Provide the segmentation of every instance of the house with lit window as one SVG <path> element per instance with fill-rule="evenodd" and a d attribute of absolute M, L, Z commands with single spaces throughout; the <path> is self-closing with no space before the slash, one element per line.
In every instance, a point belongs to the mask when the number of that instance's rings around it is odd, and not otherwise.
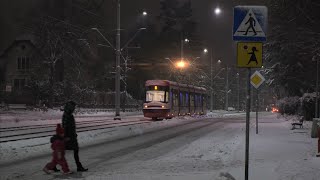
<path fill-rule="evenodd" d="M 11 104 L 18 103 L 29 104 L 33 104 L 33 99 L 31 95 L 31 90 L 27 88 L 28 82 L 30 79 L 30 74 L 32 71 L 35 64 L 39 62 L 39 54 L 34 44 L 29 40 L 15 40 L 0 56 L 0 84 L 1 92 L 0 101 Z"/>

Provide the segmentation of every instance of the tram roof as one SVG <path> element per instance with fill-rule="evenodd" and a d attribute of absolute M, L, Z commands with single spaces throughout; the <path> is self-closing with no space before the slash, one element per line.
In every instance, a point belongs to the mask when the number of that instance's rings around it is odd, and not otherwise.
<path fill-rule="evenodd" d="M 197 90 L 206 91 L 206 89 L 205 88 L 191 85 L 185 84 L 180 83 L 167 80 L 147 80 L 145 84 L 145 86 L 150 86 L 154 85 L 155 87 L 155 85 L 162 86 L 174 86 L 188 88 L 193 88 Z"/>

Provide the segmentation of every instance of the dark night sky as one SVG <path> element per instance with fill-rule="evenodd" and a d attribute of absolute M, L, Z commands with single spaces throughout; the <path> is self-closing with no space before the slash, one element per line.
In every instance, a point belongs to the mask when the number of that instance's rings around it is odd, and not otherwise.
<path fill-rule="evenodd" d="M 213 47 L 213 51 L 214 59 L 218 59 L 225 60 L 230 63 L 234 63 L 234 43 L 232 39 L 233 7 L 236 5 L 241 5 L 250 4 L 250 0 L 245 0 L 245 2 L 238 0 L 191 0 L 193 11 L 194 20 L 199 23 L 197 29 L 199 36 Z M 32 12 L 36 14 L 38 10 L 38 4 L 43 0 L 28 0 L 24 1 L 18 0 L 2 0 L 0 3 L 0 25 L 1 29 L 0 31 L 1 37 L 0 48 L 0 52 L 6 49 L 21 32 L 18 25 L 25 21 L 25 15 Z M 125 25 L 132 22 L 132 17 L 143 10 L 147 10 L 150 16 L 155 16 L 159 15 L 160 5 L 159 0 L 121 0 L 121 9 L 122 27 L 125 28 Z M 106 15 L 109 19 L 111 14 L 115 12 L 115 7 L 113 5 L 112 0 L 106 0 L 104 4 L 106 11 Z M 222 9 L 222 13 L 218 16 L 213 14 L 213 10 L 217 5 Z M 257 5 L 256 1 L 251 1 L 251 5 Z M 51 1 L 49 0 L 45 2 Z"/>

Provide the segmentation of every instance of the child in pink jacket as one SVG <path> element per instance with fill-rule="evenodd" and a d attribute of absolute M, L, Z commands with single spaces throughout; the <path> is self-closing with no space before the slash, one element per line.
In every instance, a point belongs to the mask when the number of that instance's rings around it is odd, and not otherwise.
<path fill-rule="evenodd" d="M 44 172 L 48 174 L 50 174 L 51 170 L 52 172 L 58 163 L 62 168 L 64 174 L 70 174 L 72 173 L 69 169 L 67 162 L 65 158 L 65 145 L 64 130 L 59 123 L 58 125 L 57 123 L 56 133 L 50 140 L 52 144 L 51 145 L 52 150 L 53 150 L 52 156 L 52 161 L 47 164 L 43 169 Z"/>

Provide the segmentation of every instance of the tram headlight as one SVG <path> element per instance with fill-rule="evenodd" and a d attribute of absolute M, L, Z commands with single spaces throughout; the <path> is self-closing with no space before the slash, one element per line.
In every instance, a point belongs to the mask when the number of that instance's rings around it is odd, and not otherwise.
<path fill-rule="evenodd" d="M 147 108 L 149 106 L 145 105 L 144 107 Z"/>
<path fill-rule="evenodd" d="M 162 105 L 161 107 L 163 108 L 166 107 Z"/>

